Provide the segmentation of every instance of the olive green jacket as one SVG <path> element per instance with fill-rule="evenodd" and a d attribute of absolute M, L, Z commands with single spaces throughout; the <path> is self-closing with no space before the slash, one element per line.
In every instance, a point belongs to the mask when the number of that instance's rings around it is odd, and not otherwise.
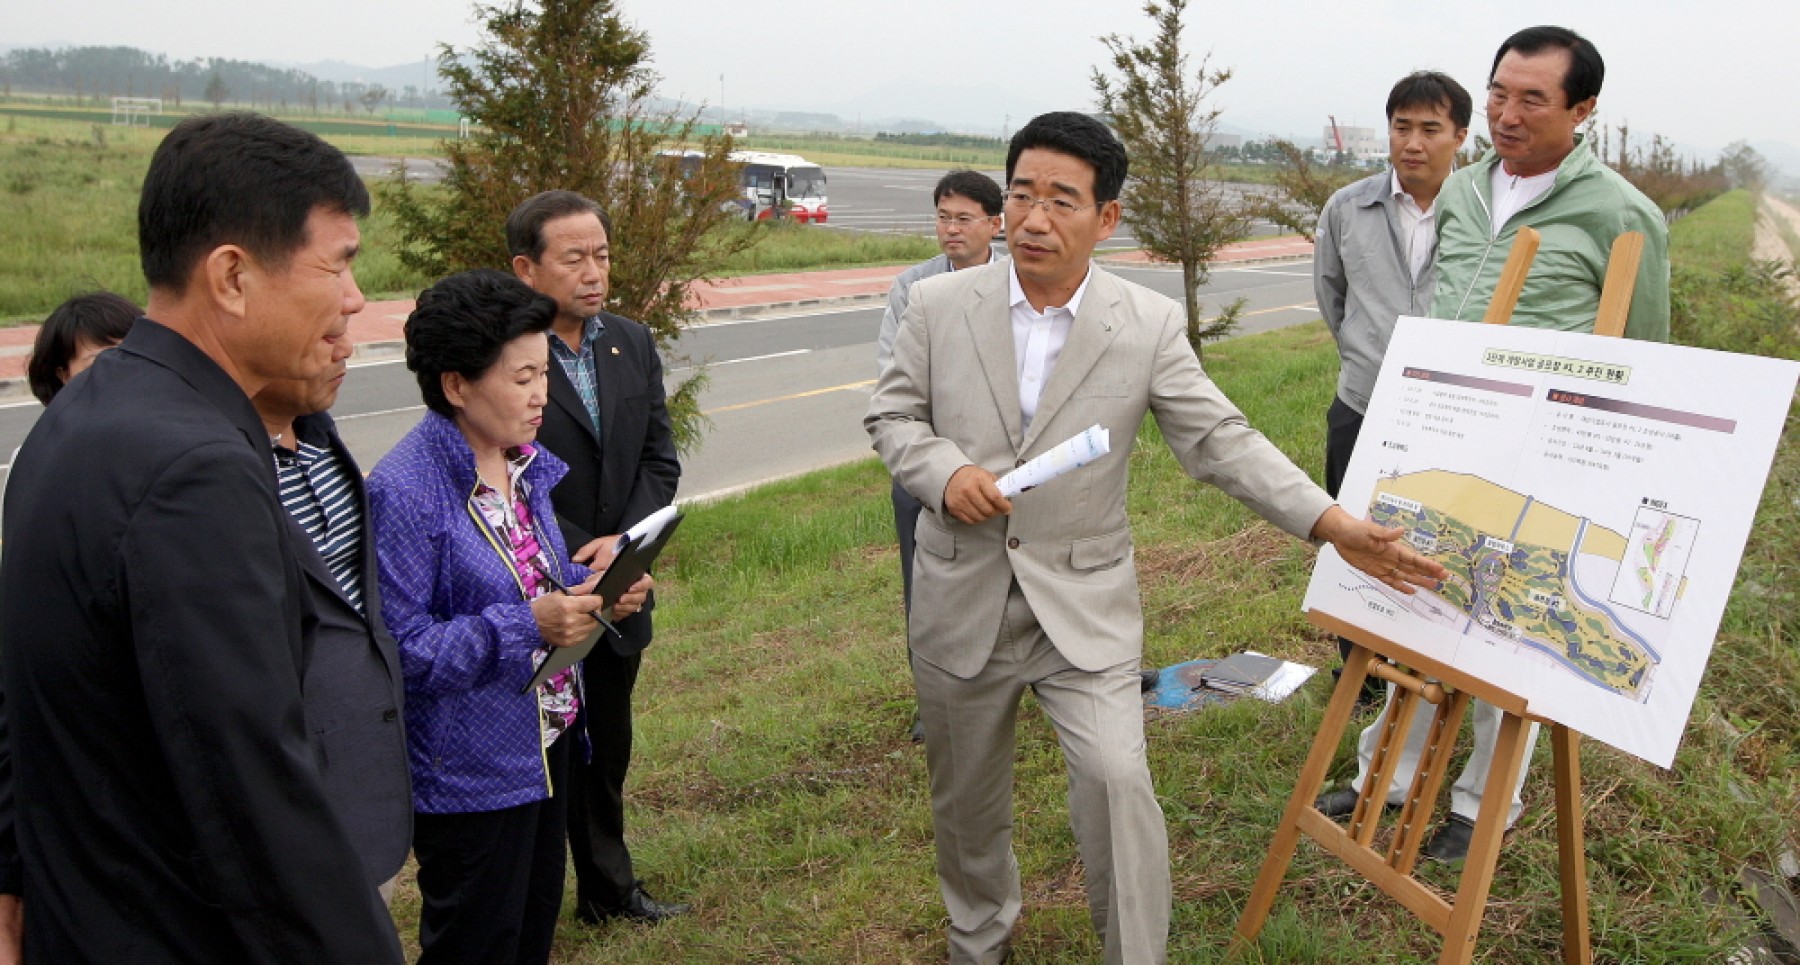
<path fill-rule="evenodd" d="M 1611 246 L 1618 234 L 1633 230 L 1645 233 L 1646 242 L 1633 293 L 1625 336 L 1667 342 L 1669 335 L 1668 229 L 1658 207 L 1616 172 L 1600 162 L 1579 135 L 1574 150 L 1561 162 L 1550 190 L 1513 215 L 1495 235 L 1491 218 L 1491 175 L 1500 160 L 1491 149 L 1482 159 L 1451 174 L 1436 199 L 1439 240 L 1436 258 L 1437 280 L 1430 314 L 1438 319 L 1479 320 L 1483 317 L 1519 227 L 1528 225 L 1541 232 L 1541 244 L 1510 323 L 1569 331 L 1593 331 Z"/>

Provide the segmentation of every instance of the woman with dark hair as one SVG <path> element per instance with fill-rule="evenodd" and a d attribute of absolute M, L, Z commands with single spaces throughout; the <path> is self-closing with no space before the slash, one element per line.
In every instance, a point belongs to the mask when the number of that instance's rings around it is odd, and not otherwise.
<path fill-rule="evenodd" d="M 90 366 L 100 353 L 117 345 L 142 313 L 140 308 L 124 297 L 105 291 L 95 291 L 71 297 L 56 308 L 44 321 L 38 332 L 27 368 L 28 382 L 33 394 L 46 406 L 69 380 Z"/>
<path fill-rule="evenodd" d="M 87 369 L 99 355 L 122 341 L 134 321 L 142 314 L 139 307 L 121 296 L 105 291 L 95 291 L 70 297 L 51 312 L 39 328 L 27 366 L 28 386 L 41 404 L 48 406 L 57 393 L 74 377 Z M 4 497 L 4 482 L 0 479 L 0 505 Z M 16 447 L 8 464 L 17 459 Z"/>
<path fill-rule="evenodd" d="M 547 397 L 548 331 L 556 304 L 508 274 L 483 269 L 450 276 L 422 293 L 405 327 L 407 365 L 417 376 L 428 414 L 375 466 L 368 483 L 384 616 L 400 647 L 415 808 L 414 848 L 422 897 L 420 963 L 547 963 L 561 901 L 565 871 L 566 781 L 580 706 L 576 668 L 565 669 L 537 687 L 527 687 L 551 648 L 575 645 L 593 633 L 603 606 L 618 618 L 641 609 L 649 580 L 614 602 L 589 594 L 599 576 L 571 560 L 551 510 L 550 490 L 566 472 L 565 464 L 533 444 Z"/>

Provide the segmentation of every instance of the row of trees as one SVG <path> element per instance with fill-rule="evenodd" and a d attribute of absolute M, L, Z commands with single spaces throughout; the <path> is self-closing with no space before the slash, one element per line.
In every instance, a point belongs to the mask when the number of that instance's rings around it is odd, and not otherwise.
<path fill-rule="evenodd" d="M 9 95 L 14 90 L 73 95 L 76 99 L 100 101 L 115 96 L 160 98 L 176 108 L 189 101 L 206 101 L 218 106 L 228 101 L 274 108 L 353 112 L 359 108 L 371 113 L 389 100 L 413 106 L 449 106 L 450 101 L 438 93 L 409 86 L 396 93 L 379 84 L 322 80 L 304 71 L 224 58 L 203 58 L 181 61 L 129 47 L 77 47 L 60 49 L 24 48 L 0 54 L 0 84 Z"/>

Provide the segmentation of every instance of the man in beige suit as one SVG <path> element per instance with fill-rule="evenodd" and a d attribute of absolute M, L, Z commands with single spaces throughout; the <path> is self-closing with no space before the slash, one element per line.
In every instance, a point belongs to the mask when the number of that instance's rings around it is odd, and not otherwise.
<path fill-rule="evenodd" d="M 1019 699 L 1031 687 L 1059 735 L 1070 776 L 1070 813 L 1086 872 L 1091 915 L 1110 964 L 1163 962 L 1171 904 L 1167 838 L 1146 762 L 1138 675 L 1143 629 L 1125 502 L 1130 443 L 1148 412 L 1189 474 L 1219 486 L 1294 536 L 1331 541 L 1352 562 L 1401 590 L 1442 575 L 1389 531 L 1349 516 L 1260 435 L 1205 376 L 1185 338 L 1184 317 L 1175 302 L 1092 267 L 1091 252 L 1116 229 L 1127 162 L 1123 148 L 1105 127 L 1083 114 L 1053 113 L 1037 117 L 1012 138 L 1007 163 L 1005 216 L 1012 260 L 930 278 L 914 286 L 889 367 L 879 381 L 865 424 L 890 471 L 925 507 L 918 524 L 910 640 L 930 775 L 938 874 L 950 917 L 951 962 L 1002 962 L 1022 899 L 1010 842 L 1014 727 Z M 995 477 L 1098 422 L 1116 443 L 1112 454 L 1010 502 L 996 488 Z"/>

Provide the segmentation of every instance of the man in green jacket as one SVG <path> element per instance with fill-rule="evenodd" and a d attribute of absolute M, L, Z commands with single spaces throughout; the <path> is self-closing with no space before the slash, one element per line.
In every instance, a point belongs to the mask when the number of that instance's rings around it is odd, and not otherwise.
<path fill-rule="evenodd" d="M 1573 331 L 1592 331 L 1611 246 L 1619 233 L 1641 231 L 1647 238 L 1630 308 L 1626 337 L 1666 341 L 1669 332 L 1667 229 L 1659 208 L 1615 171 L 1601 163 L 1577 130 L 1594 112 L 1605 64 L 1590 42 L 1563 27 L 1541 26 L 1519 31 L 1501 46 L 1489 79 L 1487 115 L 1494 147 L 1481 159 L 1447 179 L 1439 200 L 1437 274 L 1432 317 L 1479 321 L 1483 316 L 1519 227 L 1529 225 L 1542 233 L 1541 245 L 1510 323 Z"/>
<path fill-rule="evenodd" d="M 1668 232 L 1660 209 L 1616 172 L 1600 163 L 1577 130 L 1593 114 L 1604 75 L 1604 62 L 1590 42 L 1566 28 L 1542 25 L 1517 32 L 1500 47 L 1490 74 L 1486 112 L 1494 148 L 1480 160 L 1448 177 L 1437 199 L 1438 243 L 1432 317 L 1479 321 L 1484 315 L 1519 227 L 1529 225 L 1541 233 L 1541 243 L 1510 324 L 1584 332 L 1593 331 L 1611 247 L 1619 233 L 1639 230 L 1646 238 L 1625 332 L 1627 337 L 1667 342 L 1669 333 Z M 1451 817 L 1425 844 L 1427 856 L 1448 861 L 1464 858 L 1481 805 L 1502 713 L 1479 700 L 1471 708 L 1476 742 L 1468 765 L 1453 787 Z M 1418 727 L 1408 740 L 1397 781 L 1409 782 L 1425 734 Z M 1521 815 L 1524 768 L 1509 798 L 1508 827 Z M 1526 740 L 1534 746 L 1537 729 L 1533 724 Z"/>

